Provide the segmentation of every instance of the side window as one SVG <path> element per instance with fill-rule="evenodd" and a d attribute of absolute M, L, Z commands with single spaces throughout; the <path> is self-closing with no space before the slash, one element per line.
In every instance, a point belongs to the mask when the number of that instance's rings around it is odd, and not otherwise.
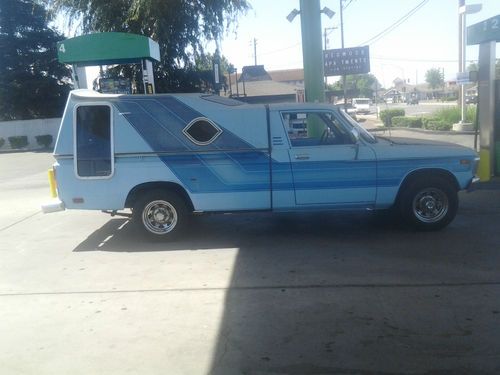
<path fill-rule="evenodd" d="M 85 105 L 76 107 L 76 171 L 78 176 L 83 177 L 106 177 L 112 174 L 111 130 L 111 108 L 107 105 Z"/>
<path fill-rule="evenodd" d="M 220 128 L 207 118 L 197 118 L 192 121 L 183 129 L 183 133 L 187 136 L 190 141 L 198 145 L 207 145 L 213 142 L 222 132 Z"/>
<path fill-rule="evenodd" d="M 327 145 L 350 144 L 354 143 L 350 134 L 339 121 L 332 112 L 286 112 L 282 113 L 282 118 L 292 146 L 294 147 L 315 146 Z"/>

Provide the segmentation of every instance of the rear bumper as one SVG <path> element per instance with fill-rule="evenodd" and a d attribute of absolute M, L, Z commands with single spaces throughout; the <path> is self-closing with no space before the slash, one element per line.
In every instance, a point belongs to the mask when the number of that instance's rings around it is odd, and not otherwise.
<path fill-rule="evenodd" d="M 42 203 L 41 208 L 43 213 L 51 213 L 65 210 L 65 206 L 63 202 L 59 199 L 55 199 L 51 201 L 43 204 Z"/>

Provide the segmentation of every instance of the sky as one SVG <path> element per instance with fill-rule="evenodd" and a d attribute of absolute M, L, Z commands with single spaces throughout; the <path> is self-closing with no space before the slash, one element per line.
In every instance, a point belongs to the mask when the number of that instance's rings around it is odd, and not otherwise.
<path fill-rule="evenodd" d="M 402 78 L 412 84 L 425 82 L 425 72 L 432 68 L 444 69 L 445 80 L 454 80 L 458 71 L 458 0 L 427 0 L 418 10 L 393 30 L 374 42 L 369 43 L 370 51 L 371 73 L 375 75 L 384 88 L 390 88 L 395 77 Z M 257 39 L 257 64 L 262 65 L 269 70 L 302 68 L 302 54 L 300 20 L 300 14 L 290 23 L 285 17 L 295 8 L 300 9 L 299 0 L 247 0 L 253 8 L 245 14 L 240 15 L 237 21 L 223 37 L 221 41 L 221 53 L 241 72 L 242 66 L 254 64 L 253 39 Z M 425 0 L 343 0 L 345 8 L 344 15 L 344 39 L 346 48 L 362 45 L 399 20 Z M 341 48 L 339 0 L 321 0 L 321 8 L 327 7 L 336 12 L 331 20 L 325 15 L 321 16 L 322 28 L 336 28 L 328 31 L 328 49 Z M 482 10 L 475 14 L 468 14 L 466 22 L 468 26 L 500 14 L 500 0 L 466 0 L 467 5 L 482 3 Z M 478 60 L 478 46 L 468 46 L 466 56 L 468 61 Z M 206 43 L 206 51 L 214 53 L 215 49 L 215 42 Z M 88 81 L 92 82 L 92 75 L 97 75 L 98 68 L 89 69 Z M 60 29 L 64 29 L 62 19 L 57 22 Z M 339 77 L 330 77 L 328 82 L 333 83 Z M 497 45 L 497 57 L 500 57 L 500 45 Z"/>
<path fill-rule="evenodd" d="M 428 0 L 423 6 L 398 27 L 370 45 L 371 71 L 383 86 L 389 88 L 396 77 L 409 80 L 410 84 L 425 82 L 425 72 L 432 68 L 444 69 L 445 79 L 449 80 L 454 79 L 458 70 L 458 0 Z M 257 39 L 257 64 L 262 64 L 268 70 L 302 68 L 302 53 L 299 15 L 291 23 L 285 18 L 293 8 L 300 9 L 299 0 L 249 0 L 252 9 L 240 17 L 235 28 L 226 34 L 221 42 L 221 51 L 240 72 L 243 65 L 254 65 L 253 38 Z M 393 24 L 424 0 L 344 0 L 344 39 L 346 48 L 363 45 L 370 39 Z M 328 41 L 328 49 L 341 47 L 339 0 L 321 0 L 321 8 L 327 7 L 336 12 L 332 20 L 322 14 L 322 29 L 336 27 L 337 29 L 329 30 Z M 466 0 L 467 5 L 481 3 L 483 8 L 479 13 L 467 15 L 467 26 L 500 14 L 500 0 L 490 0 L 476 1 Z M 477 60 L 478 48 L 470 45 L 466 52 L 466 60 Z M 497 56 L 500 56 L 500 46 L 497 46 Z M 329 82 L 335 81 L 337 77 L 330 77 Z M 208 49 L 215 48 L 211 45 L 206 45 Z"/>

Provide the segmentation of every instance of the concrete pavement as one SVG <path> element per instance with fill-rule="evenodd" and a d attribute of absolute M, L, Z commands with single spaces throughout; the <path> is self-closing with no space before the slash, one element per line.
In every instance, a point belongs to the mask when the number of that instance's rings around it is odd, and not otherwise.
<path fill-rule="evenodd" d="M 150 243 L 137 238 L 124 219 L 113 218 L 97 212 L 70 211 L 47 215 L 39 214 L 33 202 L 48 197 L 45 172 L 52 160 L 47 154 L 0 154 L 0 167 L 9 173 L 0 180 L 2 212 L 0 234 L 0 363 L 5 374 L 438 374 L 497 374 L 500 370 L 500 302 L 499 251 L 500 190 L 487 187 L 471 194 L 460 193 L 461 203 L 457 218 L 444 232 L 418 233 L 399 227 L 384 216 L 355 213 L 345 214 L 229 215 L 198 217 L 193 221 L 188 237 L 173 243 Z"/>

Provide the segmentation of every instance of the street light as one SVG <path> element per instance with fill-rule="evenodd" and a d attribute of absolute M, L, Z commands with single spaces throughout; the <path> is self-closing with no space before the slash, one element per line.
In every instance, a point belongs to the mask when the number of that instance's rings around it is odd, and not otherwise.
<path fill-rule="evenodd" d="M 321 11 L 321 13 L 325 14 L 327 17 L 331 19 L 336 13 L 327 7 L 324 7 Z"/>
<path fill-rule="evenodd" d="M 300 14 L 300 11 L 296 9 L 293 9 L 286 18 L 290 23 L 294 20 L 295 17 Z"/>
<path fill-rule="evenodd" d="M 459 41 L 460 60 L 459 63 L 459 72 L 462 73 L 466 72 L 466 14 L 473 14 L 479 12 L 482 8 L 482 4 L 475 4 L 465 5 L 465 0 L 459 2 L 459 23 L 461 27 Z M 465 123 L 465 91 L 463 85 L 461 85 L 460 90 L 460 97 L 461 119 L 460 123 Z"/>

